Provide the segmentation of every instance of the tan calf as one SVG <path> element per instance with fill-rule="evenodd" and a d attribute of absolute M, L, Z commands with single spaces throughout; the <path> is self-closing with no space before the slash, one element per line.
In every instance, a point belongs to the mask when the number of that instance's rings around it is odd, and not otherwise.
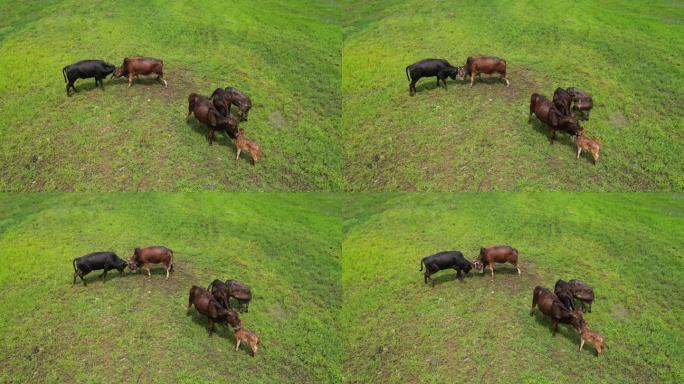
<path fill-rule="evenodd" d="M 577 149 L 577 158 L 578 160 L 583 150 L 587 151 L 591 153 L 593 158 L 593 164 L 596 164 L 596 162 L 599 158 L 599 153 L 601 145 L 602 145 L 600 141 L 591 139 L 585 136 L 585 129 L 581 129 L 575 140 Z"/>
<path fill-rule="evenodd" d="M 236 341 L 236 346 L 235 351 L 238 351 L 241 343 L 243 342 L 249 344 L 251 348 L 252 352 L 252 356 L 254 357 L 257 351 L 260 340 L 257 335 L 243 328 L 243 320 L 240 320 L 237 327 L 233 328 Z"/>
<path fill-rule="evenodd" d="M 239 160 L 240 155 L 241 151 L 249 152 L 252 157 L 252 164 L 254 165 L 256 161 L 258 161 L 261 156 L 260 146 L 255 142 L 249 140 L 245 138 L 243 129 L 239 129 L 236 137 L 235 142 L 237 148 L 237 152 L 236 161 Z"/>
<path fill-rule="evenodd" d="M 590 343 L 594 346 L 597 352 L 596 357 L 606 348 L 605 343 L 603 335 L 597 332 L 589 330 L 589 329 L 586 323 L 584 323 L 580 331 L 580 343 L 579 352 L 582 352 L 584 344 L 588 341 Z"/>

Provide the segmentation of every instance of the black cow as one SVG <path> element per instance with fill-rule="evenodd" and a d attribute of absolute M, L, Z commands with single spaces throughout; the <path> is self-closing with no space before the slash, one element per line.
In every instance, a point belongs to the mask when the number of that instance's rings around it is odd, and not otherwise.
<path fill-rule="evenodd" d="M 449 77 L 453 80 L 455 80 L 458 73 L 458 69 L 450 64 L 447 60 L 441 59 L 425 59 L 406 67 L 406 72 L 407 78 L 410 82 L 409 90 L 412 97 L 416 92 L 415 84 L 421 77 L 428 77 L 437 76 L 437 86 L 440 86 L 440 80 L 442 81 L 445 89 L 447 89 L 446 78 Z"/>
<path fill-rule="evenodd" d="M 573 97 L 564 89 L 559 87 L 555 91 L 553 97 L 553 102 L 556 107 L 561 114 L 565 116 L 572 116 L 571 109 L 571 105 L 573 101 Z"/>
<path fill-rule="evenodd" d="M 565 307 L 570 310 L 574 310 L 576 309 L 574 304 L 572 290 L 569 284 L 563 280 L 558 280 L 554 287 L 554 293 Z"/>
<path fill-rule="evenodd" d="M 457 271 L 457 278 L 463 279 L 462 271 L 467 274 L 472 268 L 471 263 L 467 261 L 460 251 L 444 251 L 425 257 L 421 261 L 421 265 L 419 270 L 423 272 L 423 265 L 425 266 L 424 279 L 426 285 L 429 278 L 432 282 L 433 287 L 434 285 L 434 281 L 431 277 L 431 275 L 441 270 L 453 268 Z"/>
<path fill-rule="evenodd" d="M 66 91 L 69 97 L 69 88 L 73 88 L 74 92 L 78 91 L 74 86 L 75 81 L 80 78 L 85 79 L 94 77 L 96 82 L 96 87 L 99 83 L 103 90 L 104 86 L 102 80 L 115 71 L 116 67 L 113 65 L 101 60 L 83 60 L 64 67 L 62 71 L 65 82 L 67 82 Z"/>
<path fill-rule="evenodd" d="M 121 259 L 114 252 L 96 252 L 75 259 L 73 260 L 74 274 L 72 286 L 76 283 L 76 276 L 80 277 L 84 285 L 87 285 L 84 276 L 94 270 L 105 270 L 99 277 L 103 277 L 103 282 L 106 278 L 107 271 L 114 269 L 118 270 L 121 274 L 127 265 L 127 262 Z"/>

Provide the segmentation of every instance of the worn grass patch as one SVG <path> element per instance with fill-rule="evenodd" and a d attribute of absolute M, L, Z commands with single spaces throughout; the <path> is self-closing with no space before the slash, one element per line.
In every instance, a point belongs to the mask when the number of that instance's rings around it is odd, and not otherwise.
<path fill-rule="evenodd" d="M 86 4 L 77 0 L 57 1 L 0 2 L 0 156 L 0 190 L 23 191 L 153 191 L 204 190 L 335 190 L 341 186 L 340 102 L 340 61 L 341 33 L 337 5 L 326 2 L 233 1 L 229 3 L 206 1 L 182 2 L 93 1 Z M 236 163 L 234 144 L 222 135 L 214 146 L 207 146 L 206 129 L 194 120 L 186 124 L 187 94 L 194 92 L 209 95 L 217 87 L 235 86 L 251 96 L 253 105 L 249 121 L 241 124 L 248 136 L 261 144 L 264 160 L 252 168 L 248 156 Z M 125 79 L 105 80 L 105 92 L 95 88 L 93 79 L 76 81 L 77 94 L 67 99 L 61 68 L 82 59 L 102 59 L 119 66 L 125 56 L 144 55 L 163 58 L 169 87 L 165 89 L 153 77 L 140 79 L 128 90 Z"/>
<path fill-rule="evenodd" d="M 220 194 L 204 193 L 182 194 L 141 193 L 135 194 L 0 194 L 0 288 L 3 294 L 0 300 L 0 383 L 48 382 L 73 383 L 197 382 L 321 383 L 340 382 L 340 339 L 336 323 L 341 303 L 340 278 L 340 247 L 341 237 L 338 196 L 315 194 Z M 189 288 L 193 285 L 207 286 L 215 278 L 236 278 L 252 286 L 254 296 L 249 312 L 242 315 L 246 327 L 260 335 L 263 345 L 254 359 L 245 348 L 235 353 L 232 331 L 220 325 L 212 338 L 207 337 L 206 320 L 194 310 L 186 315 Z M 98 279 L 99 271 L 87 275 L 88 286 L 72 285 L 72 259 L 92 251 L 111 250 L 128 259 L 134 246 L 143 244 L 165 244 L 175 251 L 175 271 L 167 282 L 162 268 L 153 269 L 152 279 L 134 273 L 110 273 L 105 283 Z"/>
<path fill-rule="evenodd" d="M 342 276 L 344 297 L 341 317 L 343 344 L 343 381 L 351 383 L 451 383 L 455 382 L 518 383 L 589 383 L 672 383 L 684 381 L 684 329 L 681 322 L 684 317 L 684 262 L 681 257 L 684 235 L 684 201 L 681 195 L 649 194 L 574 194 L 558 193 L 536 194 L 420 194 L 353 194 L 345 200 Z M 597 359 L 591 346 L 578 354 L 579 337 L 573 329 L 561 325 L 557 337 L 551 337 L 549 320 L 541 317 L 537 309 L 533 317 L 529 315 L 533 287 L 540 285 L 552 288 L 557 279 L 580 278 L 594 286 L 596 295 L 592 313 L 584 316 L 590 327 L 603 333 L 609 349 Z M 435 275 L 436 287 L 424 286 L 422 273 L 418 271 L 420 258 L 442 250 L 459 249 L 470 259 L 476 256 L 480 246 L 508 243 L 519 250 L 522 276 L 508 265 L 496 265 L 494 279 L 475 273 L 458 282 L 453 271 L 443 271 Z"/>
<path fill-rule="evenodd" d="M 562 190 L 567 191 L 613 191 L 682 190 L 684 186 L 684 137 L 682 127 L 684 116 L 680 104 L 684 96 L 684 68 L 680 62 L 684 54 L 684 8 L 675 2 L 578 1 L 550 3 L 515 1 L 461 2 L 424 2 L 413 0 L 393 0 L 380 3 L 347 0 L 343 2 L 343 39 L 342 82 L 344 145 L 343 171 L 346 191 L 512 191 Z M 546 132 L 537 121 L 527 124 L 530 93 L 538 92 L 550 97 L 557 86 L 582 88 L 594 96 L 595 106 L 589 121 L 584 123 L 590 136 L 602 139 L 601 161 L 594 167 L 586 156 L 576 161 L 574 143 L 564 134 L 555 145 L 549 145 Z M 495 54 L 508 60 L 509 89 L 498 79 L 484 76 L 471 88 L 459 81 L 448 81 L 449 89 L 436 88 L 435 78 L 419 80 L 416 97 L 409 97 L 405 66 L 427 57 L 446 58 L 454 65 L 462 65 L 468 55 Z"/>

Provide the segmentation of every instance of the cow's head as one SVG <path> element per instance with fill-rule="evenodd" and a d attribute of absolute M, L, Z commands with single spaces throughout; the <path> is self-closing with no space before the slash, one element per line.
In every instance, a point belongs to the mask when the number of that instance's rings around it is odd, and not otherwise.
<path fill-rule="evenodd" d="M 123 67 L 115 67 L 115 68 L 113 72 L 111 77 L 114 78 L 119 78 L 119 77 L 123 76 L 124 72 Z"/>
<path fill-rule="evenodd" d="M 120 260 L 119 266 L 118 264 L 117 267 L 116 267 L 119 272 L 123 272 L 126 267 L 128 266 L 128 262 L 124 261 L 125 260 Z"/>
<path fill-rule="evenodd" d="M 580 134 L 581 128 L 577 119 L 573 116 L 567 116 L 559 119 L 558 122 L 558 126 L 564 127 L 562 128 L 573 136 Z"/>
<path fill-rule="evenodd" d="M 484 265 L 479 259 L 476 259 L 472 261 L 472 264 L 476 271 L 481 272 L 483 271 Z"/>
<path fill-rule="evenodd" d="M 575 328 L 578 332 L 583 328 L 586 326 L 586 322 L 584 321 L 581 310 L 577 309 L 572 311 L 570 316 L 571 316 L 570 322 Z"/>
<path fill-rule="evenodd" d="M 460 80 L 464 80 L 466 76 L 466 70 L 464 66 L 461 66 L 457 68 L 457 73 L 460 79 Z"/>
<path fill-rule="evenodd" d="M 467 261 L 467 265 L 463 268 L 463 270 L 467 275 L 470 272 L 473 267 L 472 263 L 468 262 Z"/>
<path fill-rule="evenodd" d="M 452 80 L 455 80 L 457 75 L 459 75 L 459 69 L 457 68 L 449 68 L 448 75 Z"/>
<path fill-rule="evenodd" d="M 128 267 L 132 272 L 136 272 L 138 267 L 137 258 L 139 248 L 135 248 L 134 255 L 129 259 L 128 263 Z"/>
<path fill-rule="evenodd" d="M 240 119 L 240 121 L 246 121 L 248 120 L 248 116 L 249 110 L 251 107 L 251 105 L 247 105 L 239 108 L 238 115 Z"/>

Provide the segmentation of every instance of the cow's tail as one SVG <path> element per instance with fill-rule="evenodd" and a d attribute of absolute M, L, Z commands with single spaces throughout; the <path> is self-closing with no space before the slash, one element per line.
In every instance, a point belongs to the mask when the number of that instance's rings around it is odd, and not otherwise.
<path fill-rule="evenodd" d="M 409 71 L 408 73 L 410 66 L 407 66 L 405 70 L 407 76 L 407 80 L 410 81 L 411 81 L 411 79 L 409 75 Z"/>
<path fill-rule="evenodd" d="M 67 68 L 70 66 L 66 66 L 64 67 L 63 67 L 62 71 L 65 83 L 67 82 L 66 73 L 65 73 Z"/>
<path fill-rule="evenodd" d="M 174 270 L 173 253 L 173 252 L 170 248 L 169 251 L 169 252 L 171 256 L 170 259 L 170 267 L 169 269 L 172 273 Z"/>
<path fill-rule="evenodd" d="M 424 259 L 421 259 L 420 263 L 420 267 L 419 271 L 423 271 L 423 269 Z"/>
<path fill-rule="evenodd" d="M 78 258 L 74 258 L 72 263 L 74 268 L 74 271 L 76 274 L 77 270 L 76 263 L 77 259 Z"/>

